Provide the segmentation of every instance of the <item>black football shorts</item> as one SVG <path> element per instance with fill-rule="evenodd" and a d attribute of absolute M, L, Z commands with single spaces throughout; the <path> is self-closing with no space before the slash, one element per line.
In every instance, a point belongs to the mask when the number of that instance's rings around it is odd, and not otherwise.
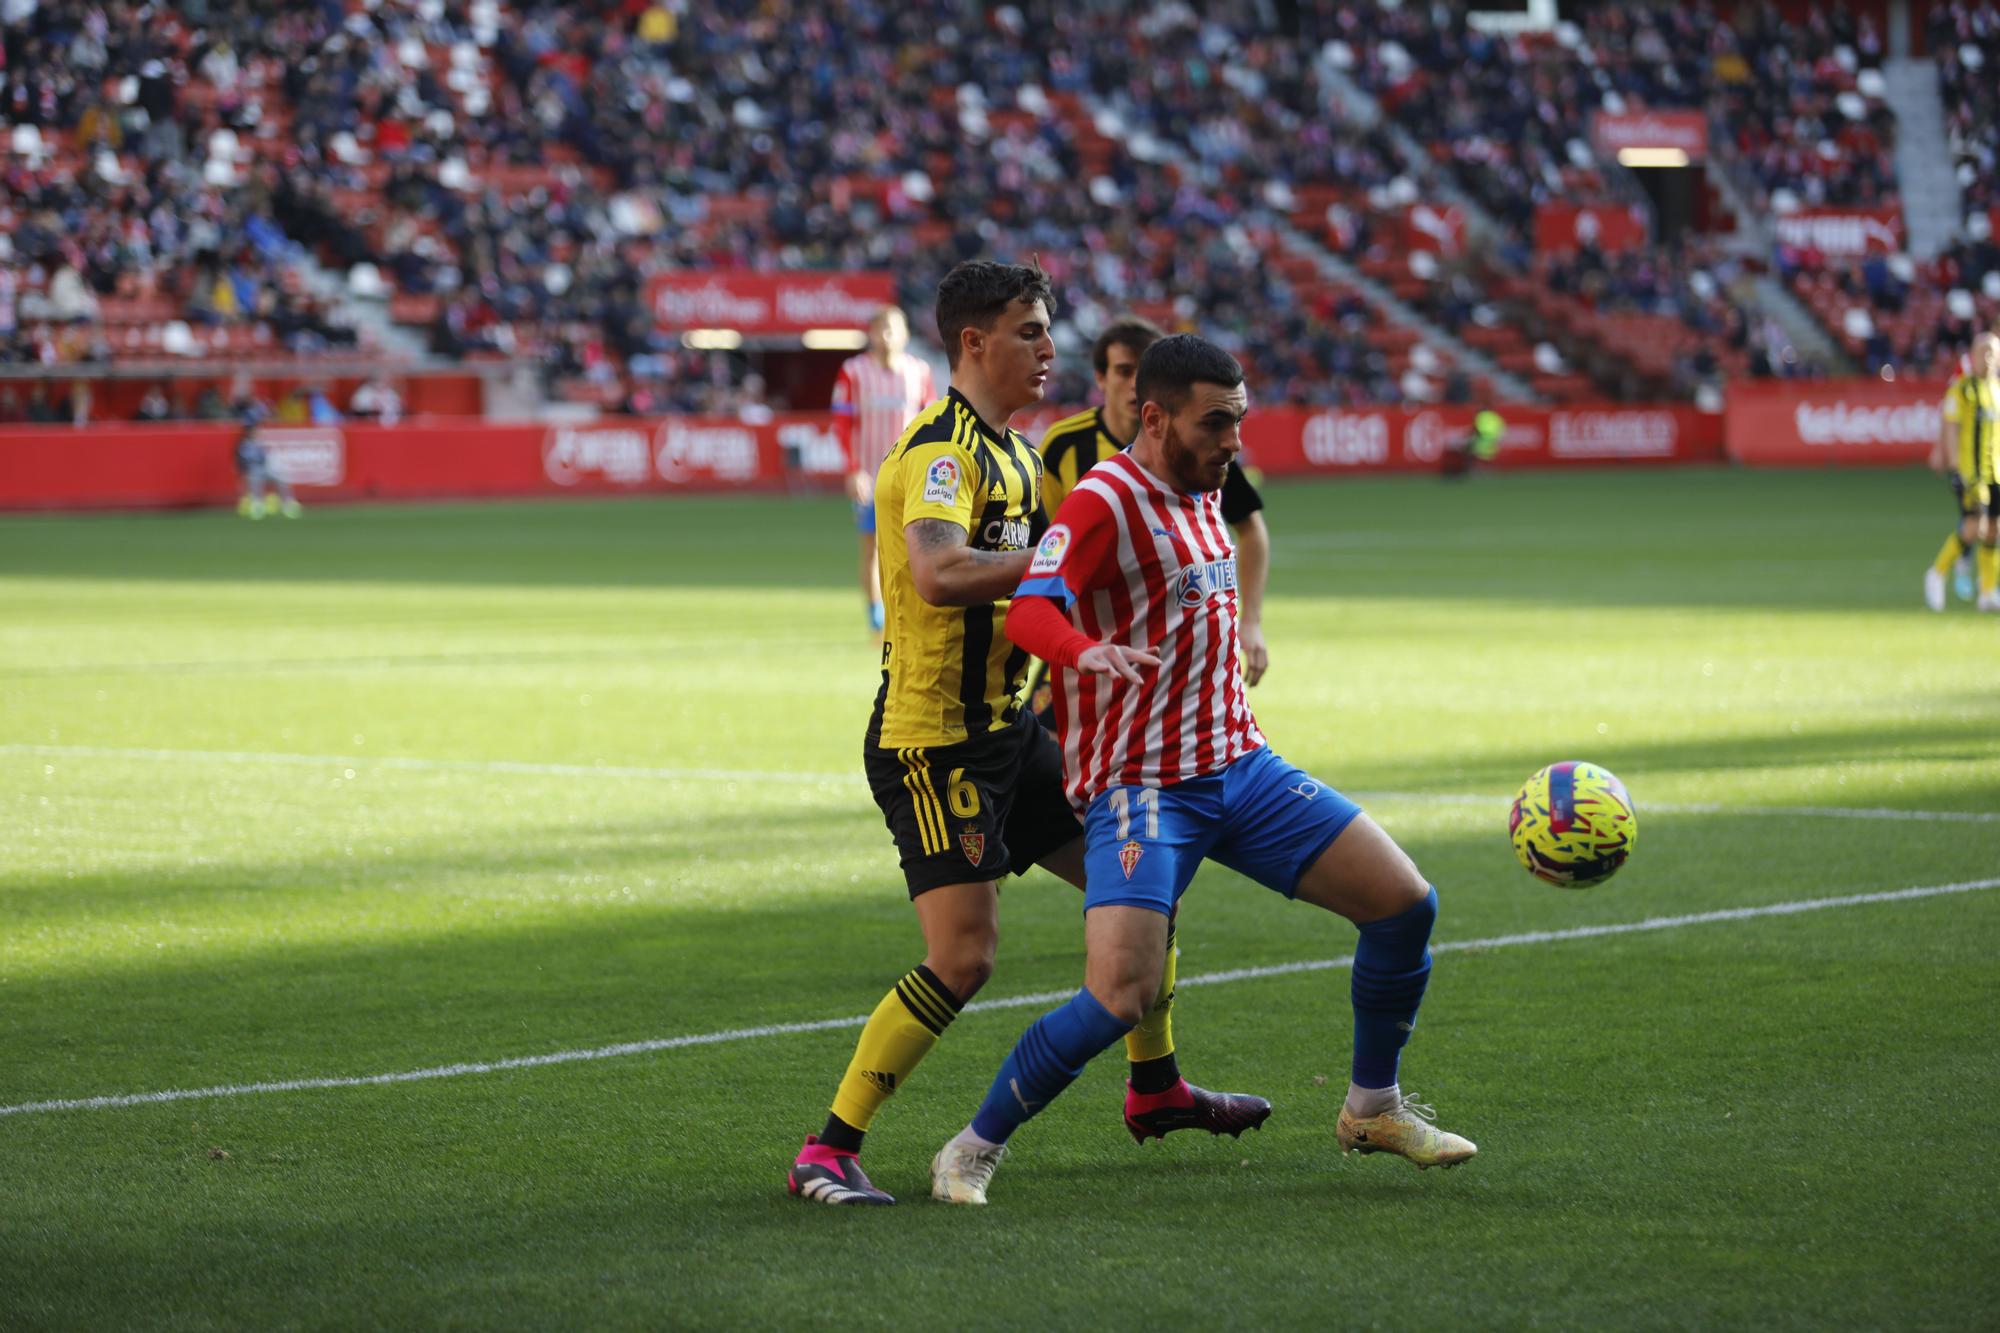
<path fill-rule="evenodd" d="M 951 745 L 905 749 L 864 746 L 864 766 L 872 792 L 895 841 L 911 898 L 944 884 L 996 881 L 1008 873 L 1022 873 L 1045 856 L 1083 833 L 1064 793 L 1061 755 L 1054 739 L 1025 709 L 1013 724 Z"/>

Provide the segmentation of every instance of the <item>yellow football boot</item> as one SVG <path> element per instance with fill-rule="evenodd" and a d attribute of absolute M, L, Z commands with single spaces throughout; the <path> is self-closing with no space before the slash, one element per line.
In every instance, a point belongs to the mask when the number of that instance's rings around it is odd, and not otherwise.
<path fill-rule="evenodd" d="M 1386 1152 L 1405 1157 L 1422 1169 L 1437 1166 L 1452 1167 L 1475 1156 L 1477 1146 L 1463 1137 L 1438 1129 L 1433 1123 L 1436 1111 L 1404 1094 L 1396 1108 L 1371 1117 L 1357 1117 L 1343 1105 L 1336 1127 L 1337 1138 L 1342 1151 L 1364 1153 Z"/>

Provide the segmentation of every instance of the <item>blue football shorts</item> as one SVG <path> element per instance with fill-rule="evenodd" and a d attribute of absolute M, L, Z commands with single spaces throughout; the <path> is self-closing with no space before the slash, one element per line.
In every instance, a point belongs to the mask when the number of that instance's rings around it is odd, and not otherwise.
<path fill-rule="evenodd" d="M 1264 747 L 1240 758 L 1222 772 L 1162 788 L 1116 787 L 1097 795 L 1086 812 L 1086 908 L 1127 904 L 1169 913 L 1187 887 L 1202 859 L 1209 858 L 1289 898 L 1304 874 L 1361 810 L 1358 805 Z"/>
<path fill-rule="evenodd" d="M 872 499 L 865 502 L 854 502 L 852 506 L 856 530 L 861 535 L 874 535 L 878 529 L 874 504 Z"/>

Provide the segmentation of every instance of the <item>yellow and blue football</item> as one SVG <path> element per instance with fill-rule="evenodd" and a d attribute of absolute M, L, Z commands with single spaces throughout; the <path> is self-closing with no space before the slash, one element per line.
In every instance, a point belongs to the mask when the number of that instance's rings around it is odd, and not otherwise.
<path fill-rule="evenodd" d="M 1586 888 L 1606 881 L 1626 862 L 1636 843 L 1636 809 L 1623 783 L 1606 769 L 1586 762 L 1566 761 L 1546 766 L 1528 779 L 1513 802 L 1509 826 L 1511 841 L 1518 860 L 1530 873 L 1548 883 L 1564 888 Z"/>

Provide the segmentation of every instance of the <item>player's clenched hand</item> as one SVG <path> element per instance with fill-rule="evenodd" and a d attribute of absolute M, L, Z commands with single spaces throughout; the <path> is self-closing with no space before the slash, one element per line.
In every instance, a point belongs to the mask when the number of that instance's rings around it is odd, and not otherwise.
<path fill-rule="evenodd" d="M 1155 653 L 1116 644 L 1096 644 L 1082 651 L 1077 661 L 1078 670 L 1117 676 L 1131 683 L 1141 683 L 1140 666 L 1159 667 L 1161 660 Z"/>

